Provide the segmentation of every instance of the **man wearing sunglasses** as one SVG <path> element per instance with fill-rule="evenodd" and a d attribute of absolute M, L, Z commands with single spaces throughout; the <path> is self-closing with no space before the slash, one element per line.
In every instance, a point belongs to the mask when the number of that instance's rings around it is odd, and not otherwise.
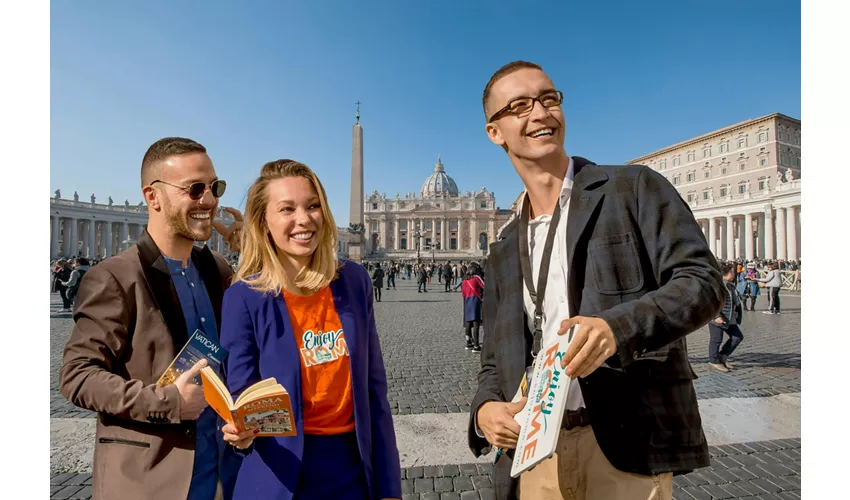
<path fill-rule="evenodd" d="M 208 500 L 229 496 L 240 457 L 220 439 L 218 416 L 206 404 L 202 389 L 191 381 L 206 361 L 183 373 L 174 384 L 159 388 L 156 383 L 195 330 L 201 330 L 207 338 L 217 339 L 223 294 L 233 274 L 225 258 L 206 247 L 197 247 L 194 242 L 209 240 L 219 198 L 224 194 L 226 183 L 218 178 L 204 146 L 190 139 L 165 138 L 151 145 L 142 161 L 141 184 L 149 215 L 148 223 L 137 244 L 115 257 L 108 258 L 88 272 L 79 291 L 74 316 L 75 326 L 65 348 L 60 377 L 60 392 L 74 404 L 98 413 L 93 470 L 93 494 L 95 498 L 146 498 Z"/>
<path fill-rule="evenodd" d="M 496 71 L 485 88 L 483 100 L 488 138 L 504 149 L 525 186 L 519 216 L 502 230 L 500 240 L 491 245 L 487 262 L 483 317 L 484 337 L 479 386 L 470 408 L 469 444 L 476 457 L 498 446 L 495 479 L 496 498 L 547 499 L 672 499 L 672 473 L 684 473 L 710 464 L 692 381 L 695 377 L 688 360 L 685 337 L 715 317 L 723 303 L 724 289 L 718 266 L 694 217 L 673 186 L 660 175 L 643 166 L 599 166 L 583 158 L 568 156 L 564 148 L 566 126 L 562 94 L 539 65 L 518 60 Z M 560 366 L 570 378 L 566 405 L 554 455 L 511 481 L 510 471 L 520 428 L 514 419 L 527 400 L 516 390 L 541 345 L 547 345 L 574 327 L 572 340 Z"/>

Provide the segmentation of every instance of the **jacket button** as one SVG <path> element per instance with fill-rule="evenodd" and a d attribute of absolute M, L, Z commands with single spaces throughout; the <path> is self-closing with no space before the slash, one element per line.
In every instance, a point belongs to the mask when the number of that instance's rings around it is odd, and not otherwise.
<path fill-rule="evenodd" d="M 191 429 L 186 429 L 185 434 L 188 437 L 192 437 L 194 434 L 193 430 Z"/>
<path fill-rule="evenodd" d="M 639 354 L 636 350 L 633 354 L 633 359 L 636 360 L 639 358 Z"/>

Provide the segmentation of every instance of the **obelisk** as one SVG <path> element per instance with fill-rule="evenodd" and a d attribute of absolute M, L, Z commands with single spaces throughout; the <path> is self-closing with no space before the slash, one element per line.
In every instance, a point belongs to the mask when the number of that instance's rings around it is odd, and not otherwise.
<path fill-rule="evenodd" d="M 362 259 L 363 235 L 365 231 L 364 222 L 364 185 L 363 146 L 363 129 L 359 122 L 360 114 L 360 104 L 358 100 L 357 105 L 356 122 L 353 128 L 351 181 L 350 210 L 350 223 L 351 237 L 349 241 L 349 257 L 352 261 L 360 263 Z"/>

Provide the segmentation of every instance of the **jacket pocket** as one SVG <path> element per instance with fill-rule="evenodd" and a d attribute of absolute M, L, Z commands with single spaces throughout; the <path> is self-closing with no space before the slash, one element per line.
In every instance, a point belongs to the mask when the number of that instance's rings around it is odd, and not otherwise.
<path fill-rule="evenodd" d="M 140 447 L 145 448 L 150 448 L 150 443 L 138 441 L 129 440 L 117 438 L 98 438 L 98 443 L 105 444 L 121 444 Z"/>
<path fill-rule="evenodd" d="M 644 284 L 643 274 L 636 241 L 633 233 L 609 235 L 591 240 L 589 244 L 589 255 L 597 290 L 602 294 L 624 294 L 631 293 L 641 290 Z"/>

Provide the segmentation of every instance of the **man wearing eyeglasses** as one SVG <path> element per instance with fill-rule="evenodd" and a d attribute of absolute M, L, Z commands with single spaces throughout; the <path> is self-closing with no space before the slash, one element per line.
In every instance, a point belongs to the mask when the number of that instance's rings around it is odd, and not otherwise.
<path fill-rule="evenodd" d="M 60 393 L 74 404 L 98 413 L 92 482 L 94 498 L 210 500 L 229 496 L 240 457 L 221 442 L 217 414 L 205 403 L 202 388 L 192 382 L 205 360 L 180 376 L 174 384 L 159 388 L 156 383 L 195 330 L 202 330 L 207 338 L 217 339 L 223 293 L 230 283 L 232 271 L 224 257 L 194 243 L 209 240 L 219 198 L 224 194 L 226 183 L 218 178 L 205 148 L 191 139 L 165 138 L 151 145 L 143 158 L 141 172 L 142 191 L 149 210 L 149 221 L 137 244 L 115 257 L 108 258 L 88 272 L 77 295 L 74 329 L 65 348 L 60 375 Z"/>
<path fill-rule="evenodd" d="M 469 444 L 476 457 L 498 446 L 495 479 L 496 498 L 547 499 L 672 499 L 672 475 L 710 465 L 692 380 L 696 378 L 688 361 L 685 336 L 712 320 L 723 305 L 724 289 L 718 266 L 689 208 L 669 182 L 644 166 L 602 166 L 565 152 L 563 96 L 539 65 L 518 60 L 496 71 L 485 88 L 483 100 L 488 138 L 504 149 L 525 186 L 519 216 L 502 230 L 500 239 L 489 247 L 483 316 L 484 338 L 479 386 L 470 408 Z M 548 345 L 574 327 L 572 341 L 561 363 L 570 379 L 566 406 L 554 455 L 512 481 L 510 471 L 520 428 L 514 418 L 527 402 L 517 388 L 541 345 Z"/>

